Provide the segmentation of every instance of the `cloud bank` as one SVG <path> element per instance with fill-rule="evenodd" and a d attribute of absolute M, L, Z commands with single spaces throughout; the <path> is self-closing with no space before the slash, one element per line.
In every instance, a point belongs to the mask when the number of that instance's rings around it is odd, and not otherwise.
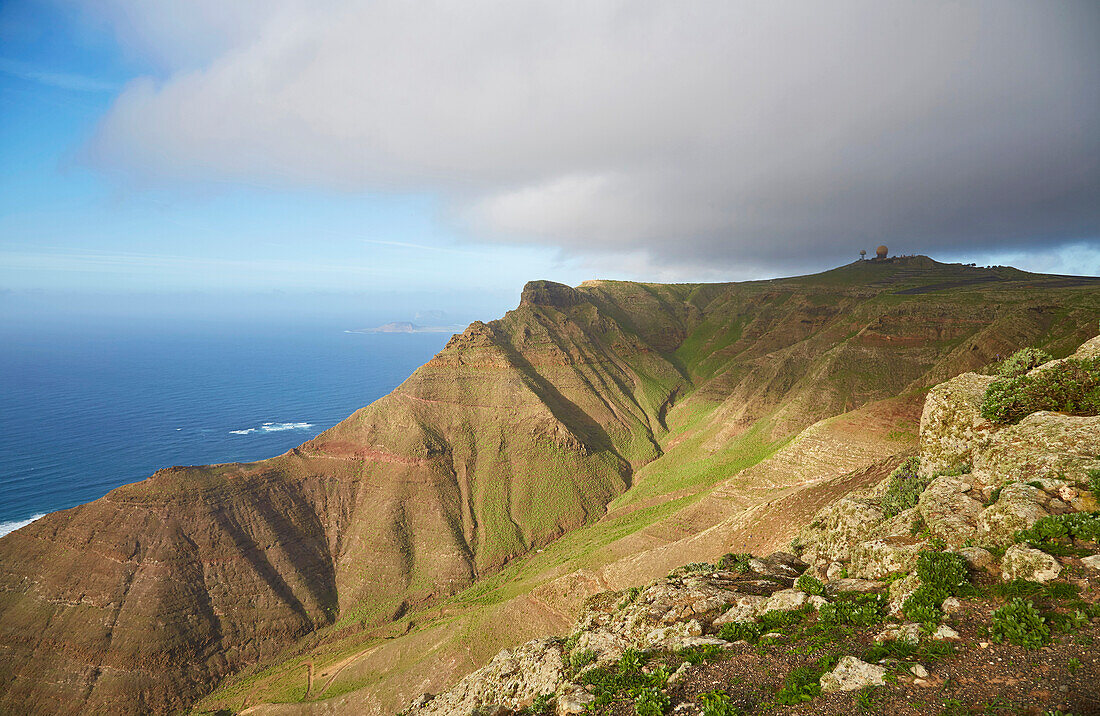
<path fill-rule="evenodd" d="M 93 5 L 137 52 L 155 53 L 165 75 L 135 80 L 123 90 L 86 150 L 90 162 L 135 181 L 240 180 L 355 191 L 432 192 L 441 198 L 446 217 L 478 240 L 552 245 L 579 256 L 628 252 L 658 266 L 797 266 L 850 257 L 883 241 L 905 253 L 1029 251 L 1100 240 L 1100 5 L 1094 2 L 955 2 L 951 0 L 804 2 L 358 2 L 276 0 L 260 3 L 203 2 L 181 23 L 176 2 L 112 0 Z"/>

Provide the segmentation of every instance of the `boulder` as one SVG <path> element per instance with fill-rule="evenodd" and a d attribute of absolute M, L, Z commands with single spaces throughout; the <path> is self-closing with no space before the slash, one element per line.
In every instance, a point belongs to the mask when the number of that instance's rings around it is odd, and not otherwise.
<path fill-rule="evenodd" d="M 977 535 L 984 543 L 997 546 L 1013 544 L 1016 531 L 1029 528 L 1039 519 L 1050 514 L 1044 507 L 1051 499 L 1043 490 L 1024 483 L 1015 482 L 1004 486 L 996 502 L 982 511 L 977 520 Z"/>
<path fill-rule="evenodd" d="M 823 692 L 848 691 L 856 690 L 869 686 L 877 686 L 884 685 L 887 671 L 883 667 L 866 663 L 852 656 L 844 656 L 834 669 L 820 677 L 820 684 Z"/>
<path fill-rule="evenodd" d="M 849 574 L 854 577 L 873 580 L 883 578 L 894 572 L 908 572 L 915 568 L 921 550 L 927 546 L 926 542 L 907 537 L 892 537 L 861 542 L 852 548 Z"/>
<path fill-rule="evenodd" d="M 1038 582 L 1046 582 L 1058 577 L 1061 571 L 1061 566 L 1053 556 L 1039 550 L 1022 545 L 1013 545 L 1005 553 L 1001 563 L 1002 577 L 1005 581 L 1011 581 L 1018 578 Z"/>
<path fill-rule="evenodd" d="M 1081 560 L 1084 565 L 1085 566 L 1092 569 L 1100 570 L 1100 554 L 1083 557 Z"/>
<path fill-rule="evenodd" d="M 972 484 L 960 477 L 942 476 L 932 481 L 920 497 L 917 509 L 929 532 L 943 540 L 950 547 L 960 547 L 968 537 L 975 535 L 977 519 L 984 509 L 984 504 L 967 493 L 972 491 Z"/>
<path fill-rule="evenodd" d="M 977 455 L 990 443 L 994 430 L 994 425 L 980 415 L 980 407 L 985 391 L 996 378 L 974 373 L 965 373 L 932 388 L 927 395 L 920 425 L 921 474 L 927 477 L 939 473 L 951 472 L 962 464 L 975 464 Z"/>
<path fill-rule="evenodd" d="M 840 562 L 849 560 L 851 546 L 866 538 L 886 518 L 873 500 L 858 497 L 854 494 L 843 497 L 819 511 L 811 523 L 800 531 L 798 540 L 804 547 L 803 556 L 813 563 L 822 562 Z"/>
<path fill-rule="evenodd" d="M 980 452 L 973 469 L 993 475 L 1000 481 L 1030 481 L 1042 478 L 1064 478 L 1072 482 L 1085 482 L 1088 469 L 1100 467 L 1100 416 L 1073 416 L 1043 411 L 1028 415 L 1018 423 L 999 430 L 991 439 L 987 449 Z"/>

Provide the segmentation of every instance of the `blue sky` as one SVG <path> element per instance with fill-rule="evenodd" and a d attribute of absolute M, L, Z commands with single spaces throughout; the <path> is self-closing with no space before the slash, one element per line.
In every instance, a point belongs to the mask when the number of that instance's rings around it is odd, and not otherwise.
<path fill-rule="evenodd" d="M 528 279 L 737 280 L 826 269 L 884 241 L 904 253 L 1068 273 L 1099 273 L 1100 155 L 1095 4 L 1065 3 L 1037 18 L 1028 3 L 964 4 L 947 9 L 922 3 L 841 3 L 823 17 L 792 17 L 749 3 L 701 3 L 694 14 L 655 4 L 628 11 L 613 4 L 481 3 L 439 18 L 410 3 L 390 4 L 272 2 L 11 0 L 0 5 L 0 290 L 17 293 L 156 294 L 368 294 L 436 305 L 448 301 L 491 314 L 511 304 Z M 761 42 L 753 22 L 786 30 Z M 907 35 L 890 37 L 902 21 Z"/>

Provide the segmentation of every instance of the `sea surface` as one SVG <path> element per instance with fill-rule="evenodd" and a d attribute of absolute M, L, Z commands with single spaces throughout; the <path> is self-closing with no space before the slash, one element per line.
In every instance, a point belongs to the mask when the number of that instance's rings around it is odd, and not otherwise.
<path fill-rule="evenodd" d="M 145 478 L 161 467 L 255 460 L 276 455 L 305 441 L 390 391 L 446 344 L 449 333 L 380 334 L 346 333 L 337 326 L 167 324 L 6 327 L 0 341 L 0 536 L 47 513 L 97 499 L 115 487 Z"/>

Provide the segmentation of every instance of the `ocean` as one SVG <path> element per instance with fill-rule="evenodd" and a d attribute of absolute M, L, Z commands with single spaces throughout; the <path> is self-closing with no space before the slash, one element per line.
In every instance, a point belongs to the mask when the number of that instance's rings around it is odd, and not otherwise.
<path fill-rule="evenodd" d="M 97 499 L 117 486 L 142 479 L 166 466 L 255 460 L 277 455 L 334 425 L 354 411 L 389 392 L 445 345 L 449 333 L 379 334 L 347 333 L 334 326 L 299 325 L 209 324 L 196 321 L 130 324 L 5 327 L 0 346 L 0 536 L 45 514 Z"/>

